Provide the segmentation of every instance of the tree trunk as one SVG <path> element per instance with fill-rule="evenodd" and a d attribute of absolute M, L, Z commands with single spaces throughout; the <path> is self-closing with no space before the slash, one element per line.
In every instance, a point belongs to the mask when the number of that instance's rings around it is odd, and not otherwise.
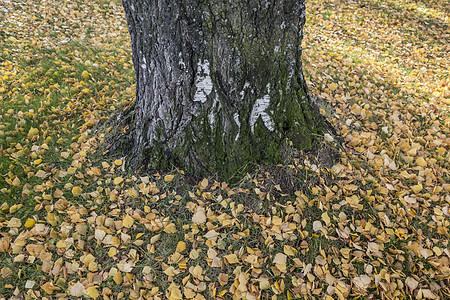
<path fill-rule="evenodd" d="M 217 174 L 222 177 L 227 177 L 250 163 L 269 162 L 280 162 L 280 151 L 288 138 L 299 149 L 309 149 L 315 139 L 326 127 L 324 120 L 310 101 L 302 71 L 301 52 L 302 29 L 305 22 L 305 8 L 303 0 L 250 0 L 246 1 L 226 0 L 123 0 L 132 44 L 132 55 L 136 76 L 136 100 L 134 125 L 131 129 L 131 165 L 159 169 L 174 165 L 198 175 Z"/>

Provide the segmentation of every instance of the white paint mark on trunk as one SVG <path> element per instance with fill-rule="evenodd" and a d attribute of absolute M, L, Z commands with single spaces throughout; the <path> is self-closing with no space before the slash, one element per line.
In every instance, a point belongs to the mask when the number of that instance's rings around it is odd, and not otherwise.
<path fill-rule="evenodd" d="M 207 97 L 211 92 L 213 88 L 213 84 L 210 75 L 209 63 L 206 59 L 203 63 L 201 62 L 198 63 L 197 73 L 197 77 L 195 85 L 196 85 L 196 92 L 194 96 L 194 101 L 198 101 L 202 103 L 206 103 Z"/>
<path fill-rule="evenodd" d="M 244 98 L 245 92 L 246 90 L 250 85 L 247 81 L 244 85 L 243 89 L 242 90 L 239 94 L 241 96 L 241 100 L 245 99 Z"/>
<path fill-rule="evenodd" d="M 213 101 L 214 101 L 212 105 L 211 104 L 211 109 L 209 115 L 208 114 L 209 123 L 212 129 L 214 127 L 215 123 L 215 113 L 216 113 L 218 109 L 217 105 L 220 105 L 220 102 L 218 101 L 217 94 L 216 94 Z"/>
<path fill-rule="evenodd" d="M 182 53 L 183 52 L 179 52 L 179 65 L 181 70 L 185 70 L 186 68 L 186 66 L 183 60 Z"/>
<path fill-rule="evenodd" d="M 237 141 L 239 137 L 240 132 L 240 128 L 241 124 L 239 120 L 239 114 L 237 113 L 236 112 L 233 116 L 235 122 L 238 126 L 239 129 L 237 134 L 235 138 L 235 141 Z"/>
<path fill-rule="evenodd" d="M 267 85 L 268 93 L 269 94 L 264 95 L 263 98 L 257 99 L 253 107 L 250 117 L 250 124 L 252 132 L 254 132 L 254 127 L 259 117 L 261 117 L 263 122 L 267 129 L 271 131 L 275 130 L 274 129 L 273 125 L 274 125 L 271 119 L 271 118 L 265 111 L 268 107 L 270 103 L 270 84 Z"/>

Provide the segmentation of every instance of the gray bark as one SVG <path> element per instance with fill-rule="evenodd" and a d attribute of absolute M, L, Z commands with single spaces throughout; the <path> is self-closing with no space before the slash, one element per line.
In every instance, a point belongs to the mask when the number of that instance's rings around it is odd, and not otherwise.
<path fill-rule="evenodd" d="M 132 55 L 136 76 L 136 96 L 135 117 L 131 138 L 133 143 L 130 156 L 133 165 L 149 168 L 164 168 L 173 164 L 199 175 L 216 174 L 226 177 L 247 164 L 265 161 L 276 162 L 280 160 L 280 151 L 286 138 L 290 139 L 299 148 L 308 149 L 317 135 L 325 129 L 325 123 L 311 103 L 308 95 L 301 64 L 301 49 L 302 31 L 305 20 L 304 0 L 251 0 L 247 1 L 225 0 L 123 0 L 132 44 Z"/>

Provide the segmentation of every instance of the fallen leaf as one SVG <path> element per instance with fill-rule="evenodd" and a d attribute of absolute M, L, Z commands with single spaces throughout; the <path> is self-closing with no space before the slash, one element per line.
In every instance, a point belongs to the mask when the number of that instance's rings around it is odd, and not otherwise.
<path fill-rule="evenodd" d="M 31 289 L 35 286 L 36 282 L 31 280 L 27 280 L 25 284 L 25 288 L 27 289 Z"/>
<path fill-rule="evenodd" d="M 167 292 L 168 292 L 167 296 L 169 300 L 179 300 L 183 299 L 181 290 L 180 289 L 178 285 L 173 282 L 172 282 L 168 288 L 167 287 Z"/>
<path fill-rule="evenodd" d="M 124 227 L 129 228 L 134 224 L 134 219 L 130 216 L 127 214 L 123 217 L 123 225 Z"/>
<path fill-rule="evenodd" d="M 183 241 L 179 241 L 177 244 L 176 248 L 176 252 L 182 253 L 186 248 L 186 243 Z"/>
<path fill-rule="evenodd" d="M 263 290 L 270 289 L 271 285 L 269 280 L 267 279 L 269 278 L 261 277 L 257 279 L 259 282 L 260 289 Z"/>
<path fill-rule="evenodd" d="M 21 225 L 22 224 L 20 219 L 14 217 L 10 219 L 7 226 L 11 228 L 19 228 Z"/>
<path fill-rule="evenodd" d="M 86 288 L 86 291 L 91 298 L 95 299 L 99 297 L 99 293 L 97 289 L 95 287 L 91 286 L 91 287 Z"/>
<path fill-rule="evenodd" d="M 297 248 L 296 250 L 295 248 L 288 245 L 284 245 L 284 253 L 289 256 L 295 256 L 297 252 Z"/>
<path fill-rule="evenodd" d="M 284 271 L 286 270 L 287 257 L 285 254 L 281 253 L 277 253 L 274 258 L 273 261 L 273 262 L 278 269 L 283 272 Z"/>
<path fill-rule="evenodd" d="M 52 294 L 54 291 L 59 290 L 60 290 L 60 288 L 56 286 L 50 281 L 49 281 L 42 285 L 41 284 L 41 289 L 48 294 Z"/>
<path fill-rule="evenodd" d="M 74 197 L 78 197 L 82 192 L 82 189 L 78 186 L 74 186 L 72 189 L 72 193 Z"/>
<path fill-rule="evenodd" d="M 175 176 L 176 175 L 167 175 L 164 177 L 164 181 L 166 182 L 170 182 L 173 181 L 173 180 Z"/>
<path fill-rule="evenodd" d="M 427 167 L 427 163 L 423 157 L 418 157 L 416 160 L 416 165 L 420 166 L 421 167 Z"/>
<path fill-rule="evenodd" d="M 70 288 L 70 295 L 76 297 L 81 297 L 84 291 L 85 291 L 85 287 L 79 282 L 78 282 Z"/>
<path fill-rule="evenodd" d="M 337 89 L 337 85 L 334 83 L 332 83 L 328 85 L 328 87 L 331 91 L 335 91 Z"/>
<path fill-rule="evenodd" d="M 228 255 L 224 255 L 224 257 L 229 264 L 234 264 L 239 262 L 238 258 L 237 258 L 236 254 L 230 254 Z"/>
<path fill-rule="evenodd" d="M 30 228 L 34 226 L 36 222 L 34 219 L 28 218 L 24 225 L 26 228 Z"/>
<path fill-rule="evenodd" d="M 222 286 L 227 284 L 229 278 L 228 274 L 224 273 L 220 273 L 218 277 L 218 279 L 221 286 L 222 284 Z"/>
<path fill-rule="evenodd" d="M 419 184 L 412 186 L 411 185 L 411 189 L 415 194 L 416 192 L 416 194 L 420 192 L 423 188 L 422 184 L 419 183 Z"/>
<path fill-rule="evenodd" d="M 405 281 L 406 284 L 412 292 L 414 290 L 418 287 L 419 282 L 415 280 L 415 279 L 411 277 L 407 277 Z"/>
<path fill-rule="evenodd" d="M 206 218 L 205 209 L 203 207 L 199 207 L 194 215 L 193 214 L 192 221 L 193 223 L 198 225 L 202 224 L 206 222 Z"/>
<path fill-rule="evenodd" d="M 202 277 L 203 269 L 200 267 L 202 266 L 196 265 L 195 268 L 194 266 L 190 272 L 194 277 L 200 279 L 198 280 L 203 280 L 203 275 Z"/>
<path fill-rule="evenodd" d="M 314 231 L 318 231 L 323 227 L 321 222 L 317 220 L 318 221 L 314 221 L 313 224 L 313 229 Z"/>
<path fill-rule="evenodd" d="M 175 268 L 173 266 L 169 266 L 168 268 L 164 270 L 164 273 L 167 275 L 172 277 L 176 275 L 177 273 L 175 272 Z"/>
<path fill-rule="evenodd" d="M 118 185 L 123 182 L 123 178 L 119 176 L 120 177 L 116 177 L 113 182 L 114 182 L 115 185 Z"/>

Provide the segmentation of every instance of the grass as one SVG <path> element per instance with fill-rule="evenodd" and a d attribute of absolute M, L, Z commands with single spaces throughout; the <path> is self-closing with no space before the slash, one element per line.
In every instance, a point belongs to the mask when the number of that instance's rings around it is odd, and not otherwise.
<path fill-rule="evenodd" d="M 114 128 L 106 120 L 131 104 L 134 98 L 134 78 L 128 33 L 120 1 L 77 1 L 69 3 L 53 0 L 41 5 L 31 0 L 2 2 L 0 23 L 0 198 L 0 297 L 58 298 L 99 297 L 96 293 L 126 298 L 138 296 L 176 299 L 177 292 L 208 298 L 288 299 L 341 298 L 406 298 L 431 297 L 448 298 L 448 206 L 449 176 L 448 59 L 445 55 L 448 26 L 446 1 L 308 1 L 303 60 L 310 88 L 327 116 L 342 136 L 344 145 L 326 144 L 320 149 L 334 151 L 342 160 L 334 166 L 320 165 L 321 157 L 295 157 L 294 151 L 285 153 L 288 163 L 283 166 L 261 166 L 243 178 L 226 183 L 209 178 L 197 182 L 176 168 L 164 174 L 134 174 L 121 159 L 105 156 L 105 139 Z M 79 282 L 83 287 L 80 295 L 74 289 Z M 423 189 L 414 191 L 419 183 Z M 396 169 L 388 166 L 395 161 Z"/>

